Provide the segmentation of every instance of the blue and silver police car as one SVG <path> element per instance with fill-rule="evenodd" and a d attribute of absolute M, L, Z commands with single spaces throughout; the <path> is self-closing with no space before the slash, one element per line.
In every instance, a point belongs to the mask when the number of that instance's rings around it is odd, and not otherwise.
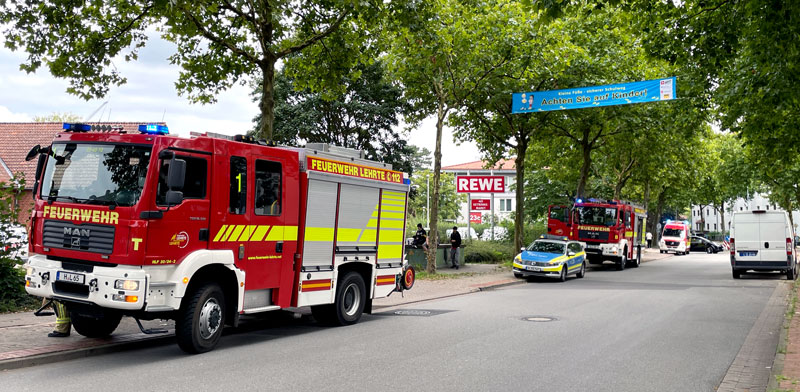
<path fill-rule="evenodd" d="M 534 276 L 557 278 L 562 281 L 566 281 L 567 277 L 574 274 L 578 278 L 583 278 L 586 270 L 585 260 L 586 256 L 583 243 L 562 237 L 544 235 L 538 239 L 516 256 L 513 262 L 513 272 L 515 277 L 520 278 Z"/>

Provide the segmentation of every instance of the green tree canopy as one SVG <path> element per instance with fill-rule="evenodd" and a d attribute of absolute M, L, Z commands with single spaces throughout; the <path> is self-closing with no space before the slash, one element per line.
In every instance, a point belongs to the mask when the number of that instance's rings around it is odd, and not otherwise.
<path fill-rule="evenodd" d="M 413 10 L 416 2 L 393 2 L 338 0 L 303 0 L 299 1 L 273 0 L 136 0 L 88 0 L 84 1 L 56 0 L 45 2 L 21 0 L 0 1 L 0 22 L 4 27 L 4 45 L 13 50 L 24 50 L 29 56 L 20 68 L 28 72 L 36 71 L 44 65 L 52 75 L 69 81 L 68 91 L 85 99 L 103 97 L 112 85 L 121 85 L 126 81 L 114 65 L 115 60 L 134 61 L 149 38 L 148 32 L 155 28 L 163 38 L 177 45 L 177 50 L 168 60 L 182 68 L 176 84 L 177 90 L 194 102 L 214 102 L 218 93 L 237 83 L 243 83 L 260 76 L 262 91 L 260 106 L 263 119 L 259 135 L 271 140 L 273 120 L 273 82 L 276 63 L 284 59 L 287 71 L 301 88 L 314 88 L 341 91 L 340 79 L 350 73 L 355 63 L 372 58 L 375 44 L 367 30 L 376 27 L 383 17 L 401 18 L 407 10 Z"/>

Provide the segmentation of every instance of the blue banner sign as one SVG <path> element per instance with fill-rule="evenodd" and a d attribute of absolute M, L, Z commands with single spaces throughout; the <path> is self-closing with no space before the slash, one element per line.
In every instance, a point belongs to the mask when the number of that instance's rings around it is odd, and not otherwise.
<path fill-rule="evenodd" d="M 512 94 L 513 101 L 512 106 L 512 113 L 521 113 L 576 109 L 592 107 L 608 106 L 671 100 L 676 99 L 676 77 L 628 83 L 548 91 L 517 93 Z"/>

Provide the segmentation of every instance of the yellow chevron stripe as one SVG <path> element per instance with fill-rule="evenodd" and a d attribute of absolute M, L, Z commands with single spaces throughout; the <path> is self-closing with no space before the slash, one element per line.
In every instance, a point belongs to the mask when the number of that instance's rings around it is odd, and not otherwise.
<path fill-rule="evenodd" d="M 248 241 L 255 230 L 256 226 L 254 225 L 247 225 L 245 229 L 242 233 L 238 240 L 238 241 L 242 242 L 243 241 Z"/>
<path fill-rule="evenodd" d="M 238 239 L 245 227 L 245 225 L 236 225 L 233 231 L 230 236 L 227 240 L 228 242 L 235 241 Z"/>
<path fill-rule="evenodd" d="M 377 219 L 370 219 L 368 222 L 367 227 L 370 228 L 377 228 Z"/>
<path fill-rule="evenodd" d="M 227 225 L 222 225 L 222 226 L 216 235 L 213 241 L 214 242 L 219 242 L 225 232 Z"/>
<path fill-rule="evenodd" d="M 227 241 L 233 230 L 235 229 L 236 225 L 229 225 L 225 233 L 221 239 L 219 240 L 222 241 Z"/>
<path fill-rule="evenodd" d="M 385 196 L 390 196 L 401 197 L 405 197 L 405 193 L 396 192 L 385 190 L 383 192 L 384 197 Z"/>
<path fill-rule="evenodd" d="M 251 241 L 259 242 L 263 240 L 268 231 L 270 226 L 266 225 L 259 225 L 258 227 L 250 238 L 250 242 Z"/>
<path fill-rule="evenodd" d="M 393 211 L 404 212 L 405 210 L 404 206 L 397 206 L 387 205 L 383 205 L 382 207 L 382 211 Z"/>

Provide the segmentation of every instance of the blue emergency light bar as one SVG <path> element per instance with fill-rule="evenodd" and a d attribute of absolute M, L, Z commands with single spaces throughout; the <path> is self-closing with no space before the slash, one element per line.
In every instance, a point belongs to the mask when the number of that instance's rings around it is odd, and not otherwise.
<path fill-rule="evenodd" d="M 138 127 L 139 132 L 146 134 L 163 135 L 169 134 L 168 127 L 164 125 L 154 124 L 143 124 Z"/>
<path fill-rule="evenodd" d="M 74 123 L 63 123 L 63 124 L 62 128 L 67 131 L 78 132 L 86 132 L 91 131 L 91 125 L 86 124 Z"/>
<path fill-rule="evenodd" d="M 406 185 L 410 185 L 411 183 L 411 179 L 409 178 L 405 178 L 403 181 L 404 184 Z"/>

